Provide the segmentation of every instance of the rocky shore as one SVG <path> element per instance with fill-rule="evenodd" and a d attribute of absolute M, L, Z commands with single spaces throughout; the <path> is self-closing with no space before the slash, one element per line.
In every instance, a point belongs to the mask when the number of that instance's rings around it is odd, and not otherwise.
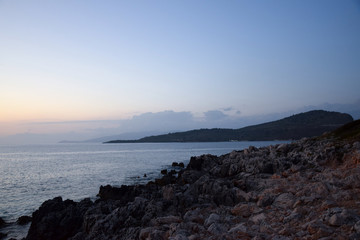
<path fill-rule="evenodd" d="M 88 199 L 78 202 L 63 199 L 59 197 L 44 202 L 38 210 L 33 213 L 31 226 L 26 240 L 57 239 L 85 240 L 90 239 L 170 239 L 178 240 L 217 239 L 360 239 L 360 122 L 356 121 L 333 133 L 322 137 L 301 140 L 293 143 L 259 148 L 253 147 L 221 156 L 205 155 L 192 158 L 186 168 L 179 171 L 164 172 L 163 178 L 141 185 L 115 187 L 102 185 L 99 192 L 99 199 L 93 202 Z"/>

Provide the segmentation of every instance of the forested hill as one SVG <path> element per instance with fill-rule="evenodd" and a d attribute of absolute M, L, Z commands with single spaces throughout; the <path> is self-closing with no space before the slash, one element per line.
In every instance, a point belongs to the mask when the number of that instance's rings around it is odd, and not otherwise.
<path fill-rule="evenodd" d="M 202 129 L 172 133 L 161 135 L 145 137 L 137 140 L 114 140 L 105 143 L 147 142 L 209 142 L 232 141 L 255 141 L 278 140 L 291 140 L 300 139 L 304 137 L 311 137 L 320 135 L 326 132 L 331 131 L 354 120 L 351 115 L 342 113 L 319 110 L 315 110 L 304 113 L 297 114 L 283 119 L 266 123 L 246 127 L 238 129 L 222 129 L 218 128 L 212 129 Z"/>

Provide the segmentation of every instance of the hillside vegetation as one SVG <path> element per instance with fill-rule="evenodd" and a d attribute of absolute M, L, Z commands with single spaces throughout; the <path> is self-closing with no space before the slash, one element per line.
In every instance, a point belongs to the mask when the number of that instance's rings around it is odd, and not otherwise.
<path fill-rule="evenodd" d="M 256 141 L 279 140 L 293 140 L 300 139 L 304 137 L 310 137 L 322 135 L 323 133 L 331 131 L 345 124 L 353 121 L 353 118 L 348 114 L 319 110 L 315 110 L 304 113 L 297 114 L 283 119 L 266 123 L 246 127 L 238 129 L 224 129 L 220 128 L 191 130 L 191 131 L 172 133 L 161 135 L 145 137 L 137 140 L 117 140 L 106 142 L 107 143 L 143 142 L 209 142 L 232 141 Z"/>

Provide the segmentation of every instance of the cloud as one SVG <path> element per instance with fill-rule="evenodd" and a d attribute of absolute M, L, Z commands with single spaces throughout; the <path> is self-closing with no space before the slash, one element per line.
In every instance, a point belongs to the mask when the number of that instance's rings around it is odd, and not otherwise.
<path fill-rule="evenodd" d="M 276 120 L 298 113 L 316 109 L 322 109 L 330 111 L 337 111 L 351 114 L 356 119 L 360 119 L 360 99 L 354 103 L 350 104 L 325 104 L 314 106 L 308 106 L 290 111 L 270 114 L 249 116 L 241 116 L 241 112 L 233 108 L 228 108 L 217 110 L 205 111 L 201 120 L 194 116 L 193 112 L 185 111 L 177 112 L 172 110 L 157 112 L 149 112 L 136 115 L 129 119 L 115 120 L 95 120 L 55 122 L 42 122 L 23 124 L 18 124 L 23 134 L 19 134 L 0 138 L 0 143 L 32 143 L 37 142 L 42 143 L 56 142 L 62 140 L 84 140 L 116 135 L 124 139 L 136 139 L 146 136 L 178 131 L 184 131 L 202 128 L 239 128 L 247 126 Z M 4 129 L 9 129 L 16 126 L 14 126 L 0 122 L 0 126 Z M 29 129 L 31 129 L 31 133 L 26 133 Z"/>
<path fill-rule="evenodd" d="M 233 109 L 233 107 L 227 107 L 229 108 L 224 108 L 223 111 L 232 111 Z"/>
<path fill-rule="evenodd" d="M 209 121 L 209 122 L 222 120 L 228 117 L 229 116 L 225 114 L 221 111 L 217 110 L 211 110 L 213 111 L 208 111 L 204 113 L 205 119 L 205 121 Z"/>

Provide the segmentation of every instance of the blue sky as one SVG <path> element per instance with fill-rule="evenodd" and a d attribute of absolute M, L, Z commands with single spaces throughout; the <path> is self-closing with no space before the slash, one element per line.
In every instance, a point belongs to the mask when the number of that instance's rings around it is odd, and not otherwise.
<path fill-rule="evenodd" d="M 30 132 L 27 123 L 114 120 L 125 120 L 149 112 L 155 113 L 167 111 L 188 112 L 199 118 L 205 118 L 209 111 L 220 111 L 232 117 L 244 117 L 290 111 L 309 105 L 320 105 L 324 103 L 354 103 L 359 99 L 360 79 L 360 1 L 341 0 L 297 1 L 276 0 L 272 1 L 42 1 L 6 1 L 0 1 L 0 114 L 1 135 Z M 50 133 L 55 130 L 48 126 L 41 131 Z M 67 126 L 66 131 L 76 131 L 74 124 L 73 129 Z M 223 111 L 229 108 L 233 111 Z"/>

